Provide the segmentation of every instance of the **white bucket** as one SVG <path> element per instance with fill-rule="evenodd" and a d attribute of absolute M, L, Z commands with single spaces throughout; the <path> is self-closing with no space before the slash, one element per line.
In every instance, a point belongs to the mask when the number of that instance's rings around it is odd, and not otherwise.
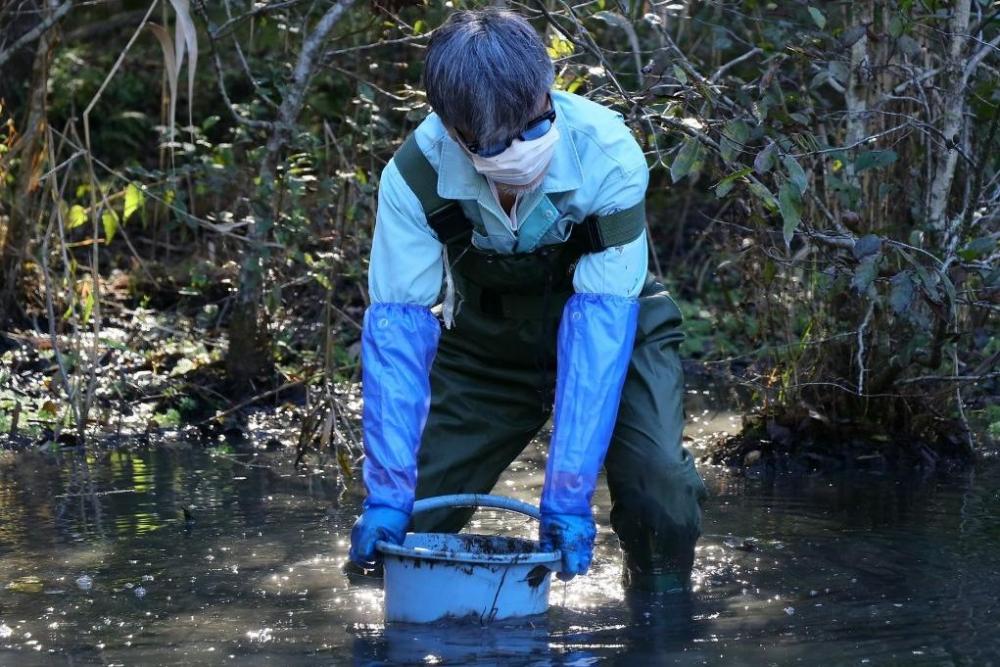
<path fill-rule="evenodd" d="M 559 552 L 541 553 L 538 542 L 516 538 L 463 534 L 409 533 L 401 546 L 380 541 L 377 546 L 383 557 L 384 569 L 385 621 L 391 622 L 427 623 L 449 618 L 469 618 L 482 623 L 544 613 L 547 609 L 551 573 L 558 570 L 561 558 Z M 421 500 L 414 504 L 414 513 L 443 507 L 470 506 L 506 509 L 538 518 L 538 510 L 530 505 L 511 499 L 486 495 L 462 494 Z"/>

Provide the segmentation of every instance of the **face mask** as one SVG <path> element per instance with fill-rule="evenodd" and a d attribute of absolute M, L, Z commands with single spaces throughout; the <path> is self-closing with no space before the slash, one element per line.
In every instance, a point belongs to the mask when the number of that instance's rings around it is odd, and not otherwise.
<path fill-rule="evenodd" d="M 518 186 L 528 185 L 537 179 L 547 168 L 551 160 L 559 135 L 558 128 L 554 125 L 545 135 L 534 140 L 528 141 L 514 140 L 509 148 L 498 155 L 487 158 L 468 153 L 477 172 L 497 183 Z"/>

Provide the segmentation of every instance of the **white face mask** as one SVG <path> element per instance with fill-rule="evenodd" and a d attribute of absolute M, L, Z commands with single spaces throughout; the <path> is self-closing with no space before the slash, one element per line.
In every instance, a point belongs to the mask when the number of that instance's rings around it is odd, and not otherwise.
<path fill-rule="evenodd" d="M 547 168 L 553 155 L 555 146 L 559 138 L 558 126 L 553 125 L 545 135 L 530 141 L 523 141 L 515 139 L 507 149 L 498 155 L 486 158 L 469 153 L 477 172 L 497 183 L 515 186 L 525 186 L 535 181 Z"/>

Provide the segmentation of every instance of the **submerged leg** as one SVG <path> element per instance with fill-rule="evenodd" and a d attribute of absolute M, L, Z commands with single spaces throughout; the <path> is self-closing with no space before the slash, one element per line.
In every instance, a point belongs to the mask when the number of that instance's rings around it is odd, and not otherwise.
<path fill-rule="evenodd" d="M 612 501 L 611 524 L 619 538 L 625 559 L 625 583 L 630 588 L 641 590 L 671 590 L 687 587 L 693 563 L 695 544 L 701 532 L 701 503 L 706 495 L 706 489 L 695 467 L 692 455 L 682 446 L 684 381 L 678 347 L 684 335 L 680 332 L 681 317 L 678 308 L 659 284 L 648 285 L 640 300 L 639 332 L 624 388 L 615 431 L 605 462 Z"/>

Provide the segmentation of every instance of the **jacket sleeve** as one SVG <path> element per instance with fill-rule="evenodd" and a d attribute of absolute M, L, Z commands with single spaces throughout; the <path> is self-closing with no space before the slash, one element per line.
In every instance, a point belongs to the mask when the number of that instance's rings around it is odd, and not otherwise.
<path fill-rule="evenodd" d="M 442 247 L 428 226 L 418 199 L 406 184 L 392 159 L 383 172 L 379 188 L 378 206 L 369 271 L 369 289 L 371 304 L 365 313 L 362 335 L 363 426 L 365 457 L 363 472 L 367 493 L 366 506 L 390 507 L 409 513 L 412 509 L 416 477 L 416 457 L 430 405 L 429 373 L 440 335 L 440 326 L 429 308 L 436 302 L 442 283 Z"/>
<path fill-rule="evenodd" d="M 574 288 L 577 293 L 608 294 L 627 297 L 638 297 L 646 278 L 648 267 L 648 244 L 645 231 L 638 238 L 629 243 L 585 255 L 580 259 L 574 274 Z M 600 189 L 601 196 L 595 207 L 597 215 L 607 215 L 630 207 L 644 200 L 649 178 L 645 158 L 636 144 L 635 149 L 629 156 L 629 169 L 617 168 L 608 176 Z"/>
<path fill-rule="evenodd" d="M 369 292 L 372 303 L 402 303 L 431 307 L 437 302 L 443 279 L 442 245 L 429 227 L 419 200 L 406 183 L 393 158 L 382 171 L 379 187 L 376 220 L 369 266 Z"/>
<path fill-rule="evenodd" d="M 638 298 L 647 274 L 647 241 L 644 233 L 628 244 L 583 256 L 574 273 L 574 294 L 566 304 L 559 330 L 557 345 L 558 363 L 553 435 L 547 465 L 541 504 L 543 513 L 591 516 L 590 503 L 615 425 L 620 398 L 633 348 L 638 318 Z M 594 210 L 600 215 L 606 215 L 644 200 L 648 177 L 644 157 L 636 144 L 631 169 L 614 169 L 601 188 L 601 200 Z"/>

